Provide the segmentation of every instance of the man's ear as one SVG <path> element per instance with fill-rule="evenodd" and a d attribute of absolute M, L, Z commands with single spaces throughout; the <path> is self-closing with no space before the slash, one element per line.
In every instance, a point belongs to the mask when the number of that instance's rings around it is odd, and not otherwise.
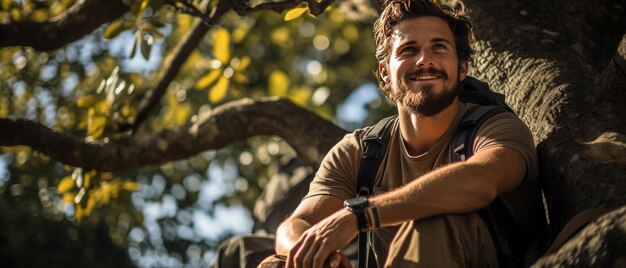
<path fill-rule="evenodd" d="M 466 60 L 464 60 L 459 62 L 459 81 L 463 81 L 467 75 L 468 71 L 468 61 Z"/>
<path fill-rule="evenodd" d="M 380 79 L 386 83 L 388 83 L 389 77 L 389 73 L 384 63 L 379 62 L 378 65 L 378 71 Z"/>

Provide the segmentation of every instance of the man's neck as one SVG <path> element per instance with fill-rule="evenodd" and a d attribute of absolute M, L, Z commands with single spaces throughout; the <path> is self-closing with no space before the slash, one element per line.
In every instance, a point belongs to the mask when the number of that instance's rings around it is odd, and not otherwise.
<path fill-rule="evenodd" d="M 427 152 L 446 132 L 453 122 L 460 107 L 460 103 L 458 97 L 451 105 L 439 113 L 433 116 L 427 117 L 413 113 L 405 108 L 398 106 L 399 120 L 400 128 L 403 140 L 404 141 L 408 151 L 412 155 L 420 155 Z"/>

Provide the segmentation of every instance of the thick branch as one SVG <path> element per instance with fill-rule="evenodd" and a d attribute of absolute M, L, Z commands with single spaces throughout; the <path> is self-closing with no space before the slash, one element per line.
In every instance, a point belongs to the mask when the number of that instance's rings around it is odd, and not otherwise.
<path fill-rule="evenodd" d="M 32 147 L 36 151 L 43 153 L 60 162 L 74 166 L 103 171 L 113 171 L 130 170 L 149 165 L 160 164 L 189 157 L 206 150 L 222 148 L 233 142 L 260 135 L 277 135 L 283 138 L 295 149 L 299 156 L 312 166 L 317 167 L 328 150 L 345 134 L 344 130 L 287 100 L 275 98 L 268 98 L 261 100 L 246 99 L 225 104 L 208 113 L 199 116 L 198 120 L 178 129 L 166 130 L 159 133 L 137 135 L 123 138 L 102 144 L 90 144 L 78 141 L 66 135 L 55 132 L 37 122 L 15 119 L 0 119 L 0 146 L 11 146 L 24 145 Z"/>
<path fill-rule="evenodd" d="M 130 9 L 120 0 L 87 0 L 82 3 L 72 7 L 65 13 L 45 22 L 35 22 L 31 21 L 15 22 L 8 24 L 0 24 L 0 47 L 15 46 L 28 46 L 40 51 L 45 51 L 57 49 L 79 39 L 95 30 L 103 24 L 114 20 L 120 17 Z"/>

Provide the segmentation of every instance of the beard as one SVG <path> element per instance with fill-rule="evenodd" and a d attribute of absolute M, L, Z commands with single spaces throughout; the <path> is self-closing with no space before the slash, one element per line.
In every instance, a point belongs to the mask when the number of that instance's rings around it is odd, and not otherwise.
<path fill-rule="evenodd" d="M 448 75 L 443 71 L 430 68 L 427 70 L 419 71 L 415 73 L 408 74 L 404 76 L 399 86 L 399 93 L 394 96 L 393 101 L 396 103 L 401 104 L 415 114 L 427 117 L 433 116 L 439 113 L 451 105 L 456 97 L 461 93 L 461 83 L 457 80 L 451 88 L 445 88 L 438 94 L 433 92 L 433 85 L 426 85 L 422 87 L 417 91 L 410 90 L 406 82 L 408 76 L 421 73 L 426 71 L 432 74 L 442 75 L 442 79 L 448 79 Z"/>

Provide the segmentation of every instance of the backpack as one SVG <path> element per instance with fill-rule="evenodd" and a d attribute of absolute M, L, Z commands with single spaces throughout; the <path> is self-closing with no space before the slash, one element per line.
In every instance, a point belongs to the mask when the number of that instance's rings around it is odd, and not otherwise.
<path fill-rule="evenodd" d="M 467 111 L 457 126 L 451 143 L 453 150 L 451 158 L 455 162 L 464 161 L 472 156 L 473 142 L 476 134 L 484 122 L 495 115 L 506 112 L 514 113 L 504 100 L 504 95 L 491 91 L 488 84 L 468 75 L 462 83 L 464 89 L 458 97 L 462 102 L 478 104 Z M 479 210 L 478 214 L 485 222 L 494 241 L 500 267 L 522 267 L 525 253 L 530 241 L 521 230 L 520 226 L 515 220 L 499 196 L 486 208 Z M 387 148 L 391 129 L 398 116 L 391 116 L 380 121 L 365 132 L 363 138 L 363 151 L 357 181 L 357 192 L 359 196 L 367 196 L 373 193 L 374 180 Z M 376 267 L 376 262 L 369 256 L 374 253 L 368 246 L 367 239 L 371 236 L 371 232 L 360 232 L 358 237 L 359 243 L 358 268 Z M 504 252 L 503 243 L 499 237 L 504 237 L 509 250 Z"/>

